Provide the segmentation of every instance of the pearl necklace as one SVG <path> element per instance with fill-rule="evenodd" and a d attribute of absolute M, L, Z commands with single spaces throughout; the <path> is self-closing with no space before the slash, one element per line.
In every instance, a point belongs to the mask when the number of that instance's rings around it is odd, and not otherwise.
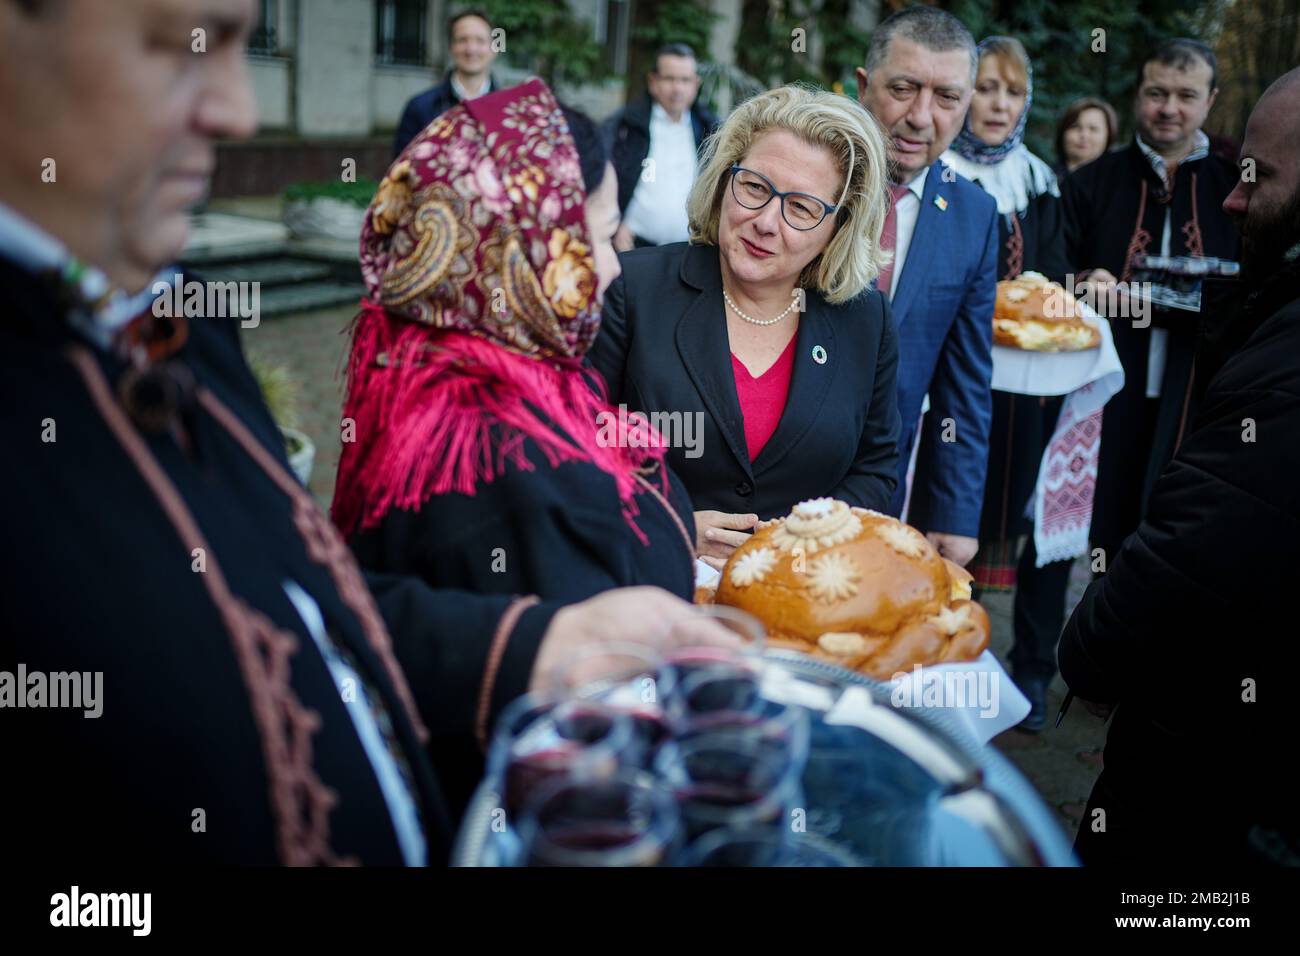
<path fill-rule="evenodd" d="M 739 308 L 727 293 L 724 287 L 723 292 L 724 299 L 737 316 L 749 323 L 759 326 L 769 326 L 774 325 L 783 320 L 795 307 L 798 303 L 798 297 L 792 297 L 791 303 L 787 308 L 774 318 L 769 320 L 758 320 L 753 318 Z"/>

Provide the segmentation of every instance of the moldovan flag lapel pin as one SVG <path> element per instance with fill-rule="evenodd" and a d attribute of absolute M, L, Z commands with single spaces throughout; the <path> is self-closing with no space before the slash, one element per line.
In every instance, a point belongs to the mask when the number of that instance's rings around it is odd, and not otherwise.
<path fill-rule="evenodd" d="M 938 207 L 940 211 L 946 211 L 948 204 L 947 200 L 942 195 L 936 195 L 934 199 L 934 204 Z"/>

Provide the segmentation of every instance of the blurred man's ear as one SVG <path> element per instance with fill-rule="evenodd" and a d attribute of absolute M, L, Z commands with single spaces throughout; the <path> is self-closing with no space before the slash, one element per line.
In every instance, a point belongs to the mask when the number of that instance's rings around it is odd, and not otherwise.
<path fill-rule="evenodd" d="M 855 70 L 859 102 L 864 105 L 866 97 L 868 85 L 868 75 L 864 67 L 857 67 Z"/>
<path fill-rule="evenodd" d="M 1207 100 L 1207 112 L 1212 109 L 1219 92 L 1219 88 L 1212 89 Z"/>

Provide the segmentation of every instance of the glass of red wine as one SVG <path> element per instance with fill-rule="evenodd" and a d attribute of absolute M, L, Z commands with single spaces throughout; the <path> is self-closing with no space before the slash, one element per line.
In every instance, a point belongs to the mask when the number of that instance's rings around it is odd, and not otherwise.
<path fill-rule="evenodd" d="M 671 728 L 664 706 L 665 699 L 672 695 L 676 678 L 675 671 L 665 664 L 658 649 L 634 642 L 618 642 L 581 648 L 560 662 L 543 680 L 543 686 L 553 693 L 597 699 L 610 710 L 627 715 L 632 725 L 633 765 L 649 770 L 656 749 L 671 736 Z"/>
<path fill-rule="evenodd" d="M 809 755 L 810 741 L 810 719 L 807 709 L 796 704 L 787 704 L 767 698 L 762 692 L 761 675 L 747 668 L 723 665 L 717 667 L 698 670 L 685 680 L 672 698 L 670 709 L 677 742 L 685 742 L 700 736 L 719 732 L 731 734 L 769 751 L 801 777 Z"/>
<path fill-rule="evenodd" d="M 532 794 L 548 781 L 561 777 L 570 777 L 581 780 L 606 778 L 615 775 L 628 758 L 633 739 L 631 723 L 627 716 L 594 699 L 563 698 L 549 695 L 531 694 L 520 698 L 508 707 L 499 720 L 488 762 L 489 776 L 501 781 L 503 806 L 509 819 L 514 820 Z"/>
<path fill-rule="evenodd" d="M 557 779 L 538 790 L 521 816 L 518 828 L 523 849 L 522 860 L 528 866 L 628 867 L 665 865 L 672 859 L 680 844 L 679 814 L 672 796 L 645 773 L 625 770 L 616 776 L 595 780 Z"/>
<path fill-rule="evenodd" d="M 792 814 L 801 798 L 800 772 L 788 759 L 747 732 L 717 730 L 696 735 L 687 740 L 675 741 L 660 749 L 655 769 L 676 800 L 688 841 L 717 828 L 754 828 L 780 834 L 791 826 Z"/>
<path fill-rule="evenodd" d="M 665 655 L 665 665 L 674 669 L 677 687 L 696 670 L 727 664 L 760 668 L 766 641 L 766 631 L 760 621 L 745 612 L 723 605 L 706 605 L 697 607 L 689 618 L 676 622 L 670 627 Z"/>

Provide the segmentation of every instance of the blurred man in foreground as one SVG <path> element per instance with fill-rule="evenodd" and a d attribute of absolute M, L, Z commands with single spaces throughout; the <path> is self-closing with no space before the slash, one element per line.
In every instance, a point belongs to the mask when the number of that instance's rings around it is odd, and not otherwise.
<path fill-rule="evenodd" d="M 691 611 L 687 603 L 650 588 L 614 591 L 566 608 L 517 597 L 434 591 L 399 577 L 363 580 L 345 545 L 286 468 L 283 444 L 244 359 L 234 318 L 154 314 L 154 277 L 170 276 L 189 235 L 189 210 L 205 193 L 218 140 L 247 138 L 257 126 L 244 52 L 257 4 L 241 0 L 0 0 L 0 429 L 7 455 L 0 476 L 0 731 L 12 773 L 5 784 L 17 825 L 6 839 L 7 859 L 152 863 L 419 864 L 445 861 L 455 825 L 422 744 L 431 737 L 467 737 L 578 645 L 613 635 L 653 642 Z M 206 53 L 195 52 L 195 30 L 204 30 Z"/>

